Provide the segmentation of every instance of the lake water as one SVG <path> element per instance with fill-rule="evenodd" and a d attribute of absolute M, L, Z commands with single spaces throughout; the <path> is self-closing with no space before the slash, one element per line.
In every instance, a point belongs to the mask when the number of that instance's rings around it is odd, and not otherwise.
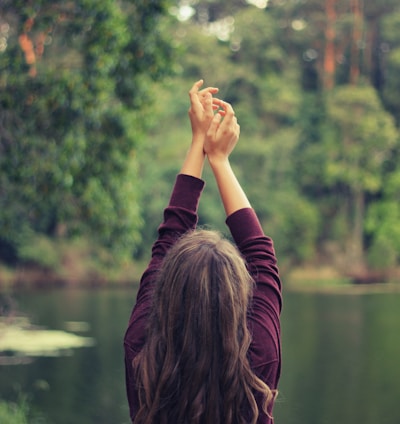
<path fill-rule="evenodd" d="M 278 400 L 275 409 L 276 424 L 400 424 L 400 293 L 366 294 L 352 291 L 352 294 L 285 293 L 282 320 L 283 369 Z M 75 349 L 61 356 L 38 358 L 27 364 L 0 366 L 0 399 L 15 399 L 20 394 L 27 395 L 36 415 L 42 415 L 46 424 L 129 424 L 128 409 L 125 397 L 122 338 L 135 295 L 135 290 L 120 289 L 80 290 L 74 289 L 18 293 L 13 295 L 18 310 L 28 315 L 35 324 L 57 330 L 71 329 L 71 322 L 75 323 L 75 333 L 95 339 L 95 345 Z"/>

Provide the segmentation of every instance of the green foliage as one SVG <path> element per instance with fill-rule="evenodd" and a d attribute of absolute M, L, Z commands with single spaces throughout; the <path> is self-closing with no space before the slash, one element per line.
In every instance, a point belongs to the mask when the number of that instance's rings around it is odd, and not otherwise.
<path fill-rule="evenodd" d="M 25 396 L 20 395 L 17 402 L 8 402 L 4 400 L 0 399 L 0 422 L 10 424 L 45 424 L 46 420 L 42 417 L 36 414 L 33 414 L 30 405 Z"/>
<path fill-rule="evenodd" d="M 5 46 L 0 55 L 0 184 L 0 259 L 7 259 L 1 251 L 14 251 L 14 258 L 30 233 L 44 234 L 51 236 L 62 232 L 65 237 L 83 235 L 123 256 L 128 254 L 139 244 L 142 221 L 140 216 L 136 150 L 140 144 L 152 95 L 150 91 L 151 83 L 170 73 L 173 49 L 166 37 L 155 30 L 168 5 L 168 1 L 129 1 L 117 2 L 113 0 L 73 2 L 43 0 L 35 3 L 17 2 L 5 5 L 2 30 Z"/>
<path fill-rule="evenodd" d="M 368 254 L 370 262 L 375 268 L 393 267 L 400 261 L 400 229 L 398 224 L 400 221 L 400 174 L 397 169 L 387 177 L 385 188 L 383 192 L 383 199 L 379 202 L 372 204 L 369 208 L 366 220 L 366 229 L 367 233 L 372 239 L 369 249 Z"/>
<path fill-rule="evenodd" d="M 13 402 L 4 400 L 0 398 L 0 422 L 10 424 L 46 424 L 47 422 L 46 418 L 39 412 L 34 409 L 28 396 L 23 394 L 19 394 L 17 400 Z"/>
<path fill-rule="evenodd" d="M 0 421 L 4 423 L 13 424 L 28 424 L 28 418 L 26 413 L 26 409 L 24 405 L 17 405 L 13 403 L 9 403 L 4 401 L 0 401 Z"/>
<path fill-rule="evenodd" d="M 396 120 L 398 127 L 400 124 L 400 105 L 398 93 L 400 89 L 400 80 L 397 75 L 400 75 L 400 42 L 398 47 L 394 48 L 390 53 L 388 57 L 387 66 L 387 74 L 388 78 L 383 93 L 383 99 L 388 108 L 392 113 Z M 400 13 L 399 15 L 399 26 L 400 24 Z"/>
<path fill-rule="evenodd" d="M 306 199 L 295 192 L 286 191 L 272 195 L 270 201 L 270 218 L 263 221 L 263 226 L 268 234 L 273 238 L 280 261 L 280 264 L 286 267 L 306 263 L 314 258 L 319 227 L 319 212 L 315 206 Z"/>
<path fill-rule="evenodd" d="M 38 264 L 40 266 L 49 269 L 56 269 L 60 266 L 61 260 L 59 252 L 55 247 L 54 243 L 47 237 L 42 235 L 38 235 L 30 238 L 25 239 L 23 244 L 20 249 L 19 252 L 20 259 L 25 262 Z"/>
<path fill-rule="evenodd" d="M 391 223 L 385 222 L 385 228 L 379 232 L 374 238 L 374 240 L 369 247 L 367 254 L 368 262 L 371 267 L 375 269 L 381 269 L 385 270 L 394 268 L 399 261 L 398 234 L 396 234 L 397 240 L 393 240 L 392 237 L 388 237 L 387 228 Z M 397 215 L 397 223 L 400 216 L 398 211 L 394 211 Z M 393 205 L 386 205 L 388 208 L 393 210 Z M 383 214 L 387 216 L 387 209 Z M 391 210 L 388 214 L 392 215 Z M 397 228 L 391 226 L 391 229 Z"/>
<path fill-rule="evenodd" d="M 333 184 L 342 183 L 354 190 L 359 189 L 369 192 L 375 193 L 382 189 L 383 169 L 386 161 L 390 158 L 392 150 L 397 142 L 397 133 L 393 119 L 383 108 L 375 90 L 369 86 L 340 86 L 331 95 L 328 102 L 328 118 L 337 131 L 337 139 L 333 141 L 331 147 L 327 152 L 330 160 L 327 168 L 328 176 Z"/>

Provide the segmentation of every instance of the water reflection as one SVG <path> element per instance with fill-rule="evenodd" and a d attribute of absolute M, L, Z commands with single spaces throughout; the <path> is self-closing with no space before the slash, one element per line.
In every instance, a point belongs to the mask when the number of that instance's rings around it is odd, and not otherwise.
<path fill-rule="evenodd" d="M 399 318 L 400 294 L 375 294 L 351 295 L 286 293 L 282 319 L 283 341 L 283 368 L 279 400 L 275 409 L 276 424 L 377 424 L 399 424 L 400 412 L 397 406 L 400 389 L 400 368 L 397 361 L 400 356 L 400 322 Z M 54 330 L 65 330 L 93 338 L 96 342 L 95 346 L 74 350 L 72 356 L 36 359 L 32 364 L 0 367 L 0 397 L 13 399 L 19 391 L 30 395 L 33 405 L 47 417 L 47 424 L 121 424 L 128 423 L 128 409 L 125 397 L 122 340 L 125 327 L 135 295 L 134 290 L 115 290 L 94 291 L 73 290 L 19 294 L 15 297 L 19 309 L 28 314 L 33 322 Z"/>
<path fill-rule="evenodd" d="M 283 325 L 283 340 L 284 370 L 281 387 L 282 396 L 276 412 L 281 422 L 287 424 L 296 423 L 323 424 L 344 423 L 348 424 L 361 423 L 395 424 L 400 422 L 400 413 L 397 407 L 397 398 L 400 393 L 400 368 L 397 364 L 400 353 L 400 342 L 399 338 L 400 322 L 398 315 L 400 296 L 387 294 L 361 295 L 315 295 L 287 294 L 286 298 Z"/>

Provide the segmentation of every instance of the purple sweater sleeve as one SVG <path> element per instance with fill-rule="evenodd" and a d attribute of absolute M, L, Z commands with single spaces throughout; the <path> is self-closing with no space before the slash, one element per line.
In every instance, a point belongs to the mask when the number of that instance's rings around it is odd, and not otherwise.
<path fill-rule="evenodd" d="M 249 359 L 254 372 L 273 389 L 277 388 L 280 375 L 281 361 L 280 332 L 280 314 L 282 306 L 281 285 L 273 243 L 269 237 L 265 236 L 256 214 L 253 209 L 247 208 L 234 212 L 226 221 L 235 242 L 246 261 L 249 271 L 255 282 L 252 301 L 248 317 L 248 326 L 252 335 L 252 340 L 249 350 Z M 257 423 L 271 423 L 270 419 L 261 413 Z"/>
<path fill-rule="evenodd" d="M 132 370 L 132 361 L 142 348 L 145 341 L 145 330 L 151 307 L 156 274 L 167 251 L 182 234 L 196 227 L 198 219 L 197 212 L 199 200 L 205 184 L 202 180 L 183 174 L 178 174 L 167 208 L 164 211 L 164 218 L 158 229 L 158 237 L 153 246 L 151 260 L 141 279 L 135 305 L 132 312 L 124 339 L 126 384 L 131 417 L 133 418 L 137 409 L 137 394 L 134 383 L 134 378 Z"/>
<path fill-rule="evenodd" d="M 279 317 L 281 306 L 281 297 L 280 284 L 274 251 L 271 239 L 265 236 L 255 213 L 252 209 L 243 209 L 236 212 L 227 218 L 227 224 L 238 247 L 247 262 L 250 272 L 256 283 L 253 295 L 253 299 L 248 319 L 249 327 L 253 337 L 249 352 L 249 359 L 256 374 L 272 388 L 277 388 L 280 372 L 280 340 Z M 138 406 L 138 402 L 132 367 L 132 361 L 141 350 L 145 341 L 145 330 L 151 307 L 155 278 L 164 257 L 168 250 L 183 233 L 196 227 L 198 218 L 197 214 L 198 204 L 205 182 L 196 178 L 180 174 L 177 178 L 170 199 L 168 207 L 164 210 L 164 219 L 158 230 L 158 237 L 152 248 L 152 256 L 150 262 L 141 279 L 135 305 L 132 312 L 124 340 L 126 380 L 127 392 L 131 418 L 135 416 Z M 270 423 L 269 419 L 261 414 L 258 423 Z"/>

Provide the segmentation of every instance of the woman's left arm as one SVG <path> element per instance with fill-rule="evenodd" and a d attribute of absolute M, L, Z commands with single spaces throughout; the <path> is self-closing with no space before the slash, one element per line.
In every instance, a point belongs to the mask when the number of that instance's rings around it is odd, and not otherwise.
<path fill-rule="evenodd" d="M 204 145 L 204 141 L 207 131 L 214 116 L 214 109 L 218 108 L 213 103 L 213 99 L 212 95 L 217 93 L 218 89 L 214 87 L 208 87 L 202 90 L 200 90 L 204 80 L 198 80 L 192 87 L 189 92 L 190 103 L 190 107 L 188 112 L 192 129 L 192 140 L 191 145 L 181 168 L 180 173 L 192 176 L 197 178 L 201 178 L 205 160 Z"/>
<path fill-rule="evenodd" d="M 130 339 L 131 347 L 140 345 L 142 341 L 139 330 L 147 319 L 150 309 L 155 277 L 160 267 L 162 261 L 167 251 L 182 234 L 196 227 L 198 218 L 197 214 L 198 206 L 204 183 L 201 179 L 205 156 L 203 150 L 203 144 L 205 135 L 213 116 L 213 105 L 212 94 L 216 93 L 218 89 L 211 87 L 199 90 L 204 81 L 200 80 L 194 84 L 189 93 L 191 105 L 189 111 L 189 115 L 192 128 L 192 141 L 180 172 L 176 179 L 168 205 L 164 211 L 164 218 L 158 229 L 158 237 L 152 248 L 152 254 L 150 262 L 141 279 L 135 306 L 132 313 L 126 338 Z"/>
<path fill-rule="evenodd" d="M 164 220 L 159 229 L 159 236 L 157 241 L 153 247 L 153 256 L 163 257 L 168 249 L 175 241 L 177 237 L 188 230 L 195 228 L 197 223 L 197 213 L 200 196 L 205 183 L 201 180 L 205 157 L 203 146 L 207 131 L 214 115 L 214 109 L 219 108 L 214 102 L 212 95 L 218 92 L 218 89 L 214 87 L 208 87 L 200 90 L 204 80 L 198 80 L 189 91 L 190 107 L 188 112 L 192 130 L 192 140 L 179 174 L 176 180 L 168 206 L 164 212 Z M 170 234 L 170 237 L 165 237 L 166 234 Z"/>

